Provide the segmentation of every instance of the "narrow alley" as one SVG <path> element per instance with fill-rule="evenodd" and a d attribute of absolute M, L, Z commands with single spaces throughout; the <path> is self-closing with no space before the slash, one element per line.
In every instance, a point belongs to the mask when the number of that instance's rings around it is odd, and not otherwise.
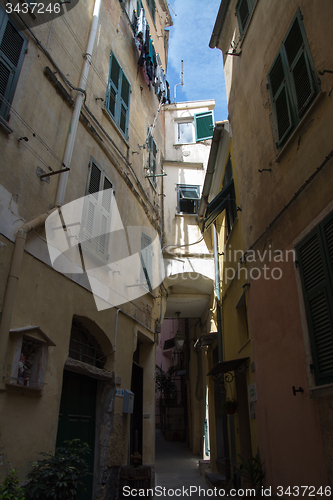
<path fill-rule="evenodd" d="M 179 441 L 166 441 L 161 431 L 157 428 L 156 432 L 155 481 L 155 499 L 168 496 L 176 496 L 179 498 L 186 498 L 190 496 L 193 500 L 207 496 L 214 497 L 217 495 L 211 495 L 213 488 L 210 488 L 200 474 L 199 467 L 199 457 L 192 454 L 187 444 Z"/>

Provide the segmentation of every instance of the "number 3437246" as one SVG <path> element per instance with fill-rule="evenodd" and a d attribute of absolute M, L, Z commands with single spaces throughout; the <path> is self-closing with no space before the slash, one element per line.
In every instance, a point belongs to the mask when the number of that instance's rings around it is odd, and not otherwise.
<path fill-rule="evenodd" d="M 277 486 L 277 496 L 291 496 L 296 497 L 300 496 L 313 497 L 319 496 L 324 497 L 331 497 L 331 487 L 327 486 L 325 487 L 321 486 L 317 488 L 313 486 L 297 486 L 289 487 L 285 488 L 281 486 Z"/>
<path fill-rule="evenodd" d="M 61 10 L 60 3 L 48 3 L 39 2 L 41 3 L 27 2 L 17 3 L 15 6 L 11 3 L 6 3 L 6 12 L 9 14 L 14 12 L 18 14 L 23 13 L 43 14 L 48 13 L 52 13 L 59 14 Z"/>

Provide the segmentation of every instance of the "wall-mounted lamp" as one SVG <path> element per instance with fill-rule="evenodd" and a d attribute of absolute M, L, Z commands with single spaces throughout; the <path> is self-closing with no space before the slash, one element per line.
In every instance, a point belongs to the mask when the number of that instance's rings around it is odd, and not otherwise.
<path fill-rule="evenodd" d="M 181 313 L 182 312 L 177 312 L 175 313 L 178 317 L 178 329 L 176 334 L 174 338 L 175 346 L 175 348 L 177 352 L 181 352 L 183 350 L 185 339 L 185 335 L 181 332 L 179 322 L 179 317 Z"/>

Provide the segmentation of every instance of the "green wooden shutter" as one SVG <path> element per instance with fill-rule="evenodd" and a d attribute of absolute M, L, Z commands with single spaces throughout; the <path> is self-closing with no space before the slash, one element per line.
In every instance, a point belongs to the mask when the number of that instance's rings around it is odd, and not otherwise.
<path fill-rule="evenodd" d="M 115 57 L 111 54 L 110 74 L 109 78 L 108 93 L 108 108 L 112 116 L 116 119 L 119 112 L 119 100 L 118 96 L 119 92 L 120 67 Z"/>
<path fill-rule="evenodd" d="M 6 120 L 8 119 L 9 110 L 14 94 L 24 57 L 25 52 L 27 45 L 27 41 L 24 36 L 20 33 L 4 11 L 0 7 L 0 116 Z"/>
<path fill-rule="evenodd" d="M 281 145 L 287 137 L 293 126 L 289 99 L 284 66 L 283 63 L 283 55 L 280 51 L 269 73 L 268 78 L 270 92 L 274 115 L 276 129 L 277 131 L 278 145 Z"/>
<path fill-rule="evenodd" d="M 111 57 L 110 66 L 110 72 L 107 91 L 106 104 L 107 108 L 117 124 L 125 136 L 128 137 L 129 119 L 130 84 L 113 54 L 111 52 L 110 59 Z"/>
<path fill-rule="evenodd" d="M 306 44 L 302 32 L 299 19 L 296 17 L 284 41 L 284 47 L 289 65 L 289 69 L 292 75 L 291 81 L 293 84 L 294 99 L 297 104 L 297 113 L 300 118 L 316 93 L 316 90 L 313 79 L 306 49 Z"/>
<path fill-rule="evenodd" d="M 120 117 L 119 126 L 126 136 L 128 136 L 129 109 L 130 91 L 130 85 L 126 77 L 122 71 L 121 97 L 120 110 Z"/>
<path fill-rule="evenodd" d="M 332 282 L 333 240 L 333 216 L 330 216 L 307 237 L 298 247 L 298 252 L 305 304 L 307 315 L 314 368 L 315 377 L 317 385 L 333 382 L 333 324 L 332 309 L 333 305 Z"/>
<path fill-rule="evenodd" d="M 149 291 L 152 291 L 152 285 L 151 287 L 152 277 L 152 258 L 153 258 L 152 254 L 151 243 L 152 241 L 150 237 L 143 233 L 142 232 L 141 251 L 141 256 L 142 272 L 143 270 L 142 277 L 142 281 L 147 283 Z"/>
<path fill-rule="evenodd" d="M 207 139 L 211 139 L 213 136 L 214 129 L 213 112 L 209 110 L 208 112 L 198 113 L 194 115 L 195 122 L 196 138 L 196 142 L 201 141 Z"/>

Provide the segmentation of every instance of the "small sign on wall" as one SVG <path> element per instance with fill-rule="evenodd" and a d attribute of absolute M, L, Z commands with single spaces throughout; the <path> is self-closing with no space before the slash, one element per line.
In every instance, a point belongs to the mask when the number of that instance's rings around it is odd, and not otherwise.
<path fill-rule="evenodd" d="M 250 403 L 258 401 L 257 400 L 257 396 L 256 383 L 255 383 L 248 385 L 248 391 L 249 401 Z"/>

